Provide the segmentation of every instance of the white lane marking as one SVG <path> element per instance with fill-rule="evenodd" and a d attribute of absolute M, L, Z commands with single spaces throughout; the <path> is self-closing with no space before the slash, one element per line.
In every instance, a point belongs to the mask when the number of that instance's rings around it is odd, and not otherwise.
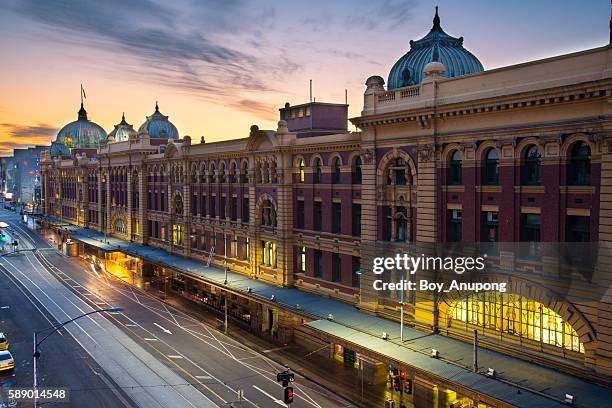
<path fill-rule="evenodd" d="M 0 307 L 0 309 L 6 310 L 4 309 L 10 309 L 10 306 L 4 306 Z"/>
<path fill-rule="evenodd" d="M 159 341 L 158 339 L 154 338 L 144 338 L 145 341 Z"/>
<path fill-rule="evenodd" d="M 257 386 L 256 385 L 252 385 L 253 387 L 262 393 L 270 398 L 276 403 L 284 407 L 288 407 L 287 406 L 282 400 L 276 398 L 270 394 L 263 390 Z"/>
<path fill-rule="evenodd" d="M 34 286 L 62 312 L 67 316 L 70 317 L 68 313 L 60 306 L 45 292 L 41 288 L 9 261 L 5 260 L 19 273 L 26 279 L 31 282 Z M 71 323 L 78 328 L 94 343 L 94 347 L 99 347 L 100 345 L 78 322 Z M 79 345 L 93 357 L 93 356 L 90 352 L 79 339 L 72 335 Z M 190 405 L 195 408 L 196 406 L 183 395 L 178 392 L 178 396 L 185 400 Z M 26 255 L 26 258 L 38 273 L 38 274 L 42 276 L 42 274 Z M 46 273 L 50 273 L 36 257 L 35 259 L 41 267 Z M 101 326 L 90 316 L 86 317 L 100 328 Z M 88 305 L 82 300 L 77 297 L 77 300 L 79 300 L 91 309 L 91 306 Z M 30 292 L 40 303 L 42 301 L 31 292 Z M 64 296 L 69 302 L 76 306 L 73 302 L 70 301 Z M 70 330 L 67 330 L 71 335 Z"/>
<path fill-rule="evenodd" d="M 168 334 L 172 334 L 172 332 L 170 330 L 166 329 L 157 323 L 154 323 L 154 325 L 155 325 L 163 331 Z"/>
<path fill-rule="evenodd" d="M 260 368 L 257 368 L 249 364 L 242 362 L 231 356 L 231 359 L 241 364 L 246 368 L 262 376 L 262 378 L 276 385 L 275 377 L 274 380 L 266 375 L 262 375 L 261 372 L 264 372 L 269 375 L 273 375 L 273 372 L 268 372 Z M 222 353 L 226 354 L 223 349 L 218 347 L 211 343 L 202 339 L 202 337 L 207 338 L 211 338 L 204 334 L 187 328 L 183 326 L 181 328 L 201 341 Z M 150 310 L 155 314 L 172 324 L 174 322 L 161 313 L 167 314 L 168 310 L 163 310 L 143 304 L 137 297 L 137 302 L 142 306 Z M 130 298 L 126 291 L 115 288 L 107 282 L 105 282 L 106 286 L 110 289 L 128 298 Z M 207 326 L 201 322 L 188 316 L 188 315 L 182 317 L 180 312 L 178 315 L 183 319 L 195 322 L 202 327 L 207 328 Z M 211 378 L 213 379 L 231 391 L 236 392 L 235 390 L 216 377 L 211 374 Z M 306 403 L 315 407 L 320 408 L 320 405 L 315 402 L 308 395 L 308 399 L 306 399 L 302 396 Z M 179 358 L 183 358 L 204 372 L 208 372 L 186 356 L 179 356 Z M 127 327 L 140 327 L 151 335 L 155 335 L 139 324 L 128 324 L 122 324 Z M 253 350 L 245 349 L 228 342 L 227 345 L 231 347 L 239 348 L 240 350 L 255 353 Z M 162 343 L 168 346 L 178 352 L 174 347 L 159 338 L 158 340 Z M 157 303 L 161 303 L 160 301 L 152 296 L 144 295 Z M 216 343 L 221 343 L 219 339 L 214 336 L 211 340 L 216 340 Z M 270 364 L 264 356 L 261 356 L 266 363 Z M 136 295 L 131 287 L 130 290 L 135 298 Z M 154 324 L 163 329 L 163 327 L 154 322 Z M 100 296 L 94 294 L 94 296 L 100 298 Z M 135 323 L 133 320 L 126 316 L 130 320 Z M 306 394 L 303 390 L 301 394 Z M 282 406 L 287 406 L 283 402 Z M 49 265 L 55 269 L 56 267 Z M 250 402 L 246 398 L 245 401 Z M 162 313 L 154 311 L 157 310 Z M 299 398 L 301 396 L 295 395 Z M 295 387 L 298 384 L 294 384 Z M 49 261 L 45 258 L 48 263 Z"/>
<path fill-rule="evenodd" d="M 212 379 L 212 377 L 207 375 L 196 375 L 195 378 L 202 380 L 208 380 Z"/>
<path fill-rule="evenodd" d="M 171 359 L 183 359 L 183 356 L 179 355 L 168 355 L 167 357 Z"/>

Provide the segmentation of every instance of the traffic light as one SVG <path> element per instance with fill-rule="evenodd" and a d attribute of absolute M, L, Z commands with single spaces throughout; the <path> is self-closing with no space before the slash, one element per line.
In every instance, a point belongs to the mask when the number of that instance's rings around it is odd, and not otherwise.
<path fill-rule="evenodd" d="M 411 395 L 413 392 L 413 384 L 414 380 L 411 378 L 407 378 L 404 382 L 404 392 L 409 395 Z"/>
<path fill-rule="evenodd" d="M 286 387 L 284 390 L 284 402 L 287 404 L 289 404 L 293 402 L 294 395 L 293 392 L 293 387 Z"/>
<path fill-rule="evenodd" d="M 395 376 L 393 379 L 393 389 L 396 391 L 400 391 L 400 378 L 399 376 Z"/>

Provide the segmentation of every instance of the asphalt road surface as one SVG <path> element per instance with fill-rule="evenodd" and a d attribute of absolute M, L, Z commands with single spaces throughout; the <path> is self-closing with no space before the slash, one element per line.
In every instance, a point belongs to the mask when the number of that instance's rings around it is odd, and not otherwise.
<path fill-rule="evenodd" d="M 43 407 L 64 406 L 87 407 L 92 408 L 115 407 L 120 408 L 133 406 L 131 401 L 103 371 L 100 367 L 79 345 L 69 334 L 62 330 L 51 337 L 43 344 L 41 356 L 38 360 L 38 379 L 40 387 L 69 387 L 69 404 L 46 402 Z M 0 406 L 15 406 L 7 398 L 9 388 L 32 387 L 33 382 L 32 356 L 34 331 L 38 331 L 59 323 L 19 285 L 10 276 L 0 269 L 0 329 L 6 336 L 10 344 L 10 350 L 16 362 L 16 369 L 0 373 Z M 16 406 L 32 406 L 31 402 L 27 403 L 23 401 Z"/>
<path fill-rule="evenodd" d="M 0 210 L 0 220 L 11 224 L 14 236 L 19 239 L 22 254 L 5 258 L 2 265 L 21 281 L 32 275 L 37 276 L 39 280 L 51 282 L 48 290 L 52 292 L 57 281 L 83 304 L 79 308 L 84 310 L 117 306 L 124 308 L 121 314 L 107 314 L 99 318 L 111 323 L 128 338 L 181 378 L 185 384 L 189 384 L 218 406 L 273 407 L 286 406 L 282 401 L 283 388 L 276 381 L 276 373 L 285 368 L 266 357 L 262 351 L 252 350 L 214 328 L 167 305 L 145 292 L 116 281 L 102 270 L 80 259 L 68 258 L 51 248 L 45 240 L 31 231 L 12 213 Z M 296 375 L 296 381 L 293 385 L 295 394 L 294 402 L 290 407 L 342 407 L 351 405 L 330 392 L 307 380 Z M 242 402 L 238 403 L 239 390 L 243 396 Z"/>

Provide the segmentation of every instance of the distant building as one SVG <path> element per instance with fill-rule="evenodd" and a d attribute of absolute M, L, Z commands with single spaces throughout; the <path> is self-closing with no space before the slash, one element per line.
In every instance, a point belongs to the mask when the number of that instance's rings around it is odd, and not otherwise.
<path fill-rule="evenodd" d="M 35 147 L 21 148 L 14 149 L 12 157 L 4 157 L 0 159 L 0 184 L 3 193 L 13 193 L 13 203 L 30 204 L 35 206 L 40 204 L 40 157 L 41 153 L 49 148 L 48 146 L 33 146 Z"/>

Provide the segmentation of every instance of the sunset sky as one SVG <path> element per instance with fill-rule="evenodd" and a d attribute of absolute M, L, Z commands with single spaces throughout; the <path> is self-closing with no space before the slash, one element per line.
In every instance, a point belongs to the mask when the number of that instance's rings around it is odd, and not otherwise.
<path fill-rule="evenodd" d="M 287 101 L 293 104 L 308 102 L 308 79 L 313 79 L 314 95 L 318 101 L 344 102 L 344 89 L 348 90 L 351 117 L 360 113 L 365 78 L 374 74 L 386 78 L 393 63 L 409 49 L 409 40 L 422 38 L 431 28 L 435 4 L 440 6 L 441 25 L 449 35 L 465 37 L 464 44 L 488 69 L 605 45 L 609 38 L 610 2 L 606 0 L 565 1 L 407 0 L 283 1 L 205 0 L 92 0 L 68 1 L 2 0 L 0 6 L 0 153 L 6 155 L 14 147 L 49 143 L 61 126 L 76 119 L 79 106 L 79 91 L 81 82 L 87 94 L 86 107 L 90 118 L 108 131 L 124 116 L 136 129 L 154 109 L 155 101 L 183 135 L 190 134 L 197 141 L 202 134 L 209 141 L 245 137 L 251 124 L 258 124 L 260 128 L 275 128 L 279 109 Z"/>

